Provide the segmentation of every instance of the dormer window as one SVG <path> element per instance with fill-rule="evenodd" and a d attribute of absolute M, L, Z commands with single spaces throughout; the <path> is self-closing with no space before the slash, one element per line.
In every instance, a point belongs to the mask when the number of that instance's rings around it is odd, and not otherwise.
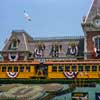
<path fill-rule="evenodd" d="M 13 41 L 11 47 L 12 48 L 17 48 L 17 41 Z"/>
<path fill-rule="evenodd" d="M 60 52 L 62 48 L 62 45 L 58 43 L 53 43 L 51 49 L 50 55 L 53 57 L 59 57 Z"/>
<path fill-rule="evenodd" d="M 19 40 L 12 40 L 11 45 L 11 49 L 16 50 L 17 49 L 19 44 Z"/>
<path fill-rule="evenodd" d="M 78 55 L 78 46 L 74 43 L 70 43 L 72 44 L 69 44 L 67 51 L 67 55 L 71 55 L 76 56 Z"/>
<path fill-rule="evenodd" d="M 36 44 L 36 47 L 34 51 L 34 56 L 37 57 L 41 57 L 39 58 L 44 57 L 45 44 L 41 42 L 41 43 Z"/>

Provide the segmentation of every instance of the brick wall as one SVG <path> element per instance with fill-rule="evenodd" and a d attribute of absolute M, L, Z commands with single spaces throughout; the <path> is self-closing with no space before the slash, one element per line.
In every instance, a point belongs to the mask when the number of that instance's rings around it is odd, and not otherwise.
<path fill-rule="evenodd" d="M 99 35 L 100 35 L 100 32 L 87 32 L 87 58 L 89 58 L 93 59 L 94 57 L 94 49 L 93 51 L 94 47 L 94 44 L 93 37 Z"/>

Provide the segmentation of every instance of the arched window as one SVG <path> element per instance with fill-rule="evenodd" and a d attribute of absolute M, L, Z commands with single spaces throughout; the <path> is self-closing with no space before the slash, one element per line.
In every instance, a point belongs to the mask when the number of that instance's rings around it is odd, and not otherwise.
<path fill-rule="evenodd" d="M 94 44 L 98 52 L 99 50 L 100 52 L 100 36 L 96 36 L 95 38 L 94 36 Z"/>
<path fill-rule="evenodd" d="M 78 45 L 75 43 L 70 43 L 68 46 L 66 55 L 67 54 L 68 55 L 72 55 L 77 56 L 78 54 Z"/>
<path fill-rule="evenodd" d="M 94 50 L 97 58 L 100 58 L 100 35 L 96 36 L 93 37 L 94 46 Z"/>
<path fill-rule="evenodd" d="M 41 42 L 37 42 L 35 46 L 34 53 L 34 57 L 40 57 L 38 58 L 44 57 L 45 44 Z"/>
<path fill-rule="evenodd" d="M 52 43 L 50 55 L 53 57 L 59 57 L 60 52 L 62 49 L 62 45 L 57 42 L 53 42 L 55 43 Z"/>
<path fill-rule="evenodd" d="M 15 49 L 13 50 L 17 49 L 20 41 L 15 39 L 13 39 L 11 43 L 10 49 Z"/>

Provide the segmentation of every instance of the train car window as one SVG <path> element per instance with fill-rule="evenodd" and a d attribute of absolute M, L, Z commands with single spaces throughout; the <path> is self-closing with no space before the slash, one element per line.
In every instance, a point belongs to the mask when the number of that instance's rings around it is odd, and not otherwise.
<path fill-rule="evenodd" d="M 26 72 L 30 72 L 30 67 L 28 65 L 26 68 Z"/>
<path fill-rule="evenodd" d="M 92 67 L 92 71 L 97 71 L 97 66 L 93 65 Z"/>
<path fill-rule="evenodd" d="M 24 67 L 20 67 L 20 72 L 24 72 Z"/>
<path fill-rule="evenodd" d="M 65 71 L 70 71 L 70 66 L 66 66 L 65 69 Z"/>
<path fill-rule="evenodd" d="M 83 71 L 83 66 L 81 65 L 78 66 L 78 71 Z"/>
<path fill-rule="evenodd" d="M 72 71 L 76 71 L 76 66 L 74 66 L 76 65 L 72 66 Z"/>
<path fill-rule="evenodd" d="M 57 67 L 58 66 L 54 65 L 52 67 L 52 72 L 57 72 Z"/>
<path fill-rule="evenodd" d="M 14 65 L 14 72 L 18 72 L 18 67 L 15 67 Z"/>
<path fill-rule="evenodd" d="M 8 72 L 12 72 L 12 67 L 8 67 Z"/>
<path fill-rule="evenodd" d="M 90 66 L 88 65 L 85 66 L 85 71 L 90 71 Z"/>
<path fill-rule="evenodd" d="M 2 72 L 6 72 L 6 67 L 2 67 Z"/>
<path fill-rule="evenodd" d="M 100 72 L 100 66 L 99 64 L 99 69 L 98 69 Z"/>
<path fill-rule="evenodd" d="M 64 66 L 62 65 L 59 66 L 59 70 L 61 73 L 64 69 Z"/>

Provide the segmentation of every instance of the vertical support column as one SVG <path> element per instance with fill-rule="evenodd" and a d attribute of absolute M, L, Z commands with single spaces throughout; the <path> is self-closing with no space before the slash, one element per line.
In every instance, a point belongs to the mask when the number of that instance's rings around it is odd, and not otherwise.
<path fill-rule="evenodd" d="M 87 57 L 87 35 L 85 31 L 84 34 L 85 32 L 84 37 L 84 58 L 86 61 Z"/>
<path fill-rule="evenodd" d="M 26 51 L 24 54 L 24 60 L 25 62 L 28 58 L 28 53 Z"/>

